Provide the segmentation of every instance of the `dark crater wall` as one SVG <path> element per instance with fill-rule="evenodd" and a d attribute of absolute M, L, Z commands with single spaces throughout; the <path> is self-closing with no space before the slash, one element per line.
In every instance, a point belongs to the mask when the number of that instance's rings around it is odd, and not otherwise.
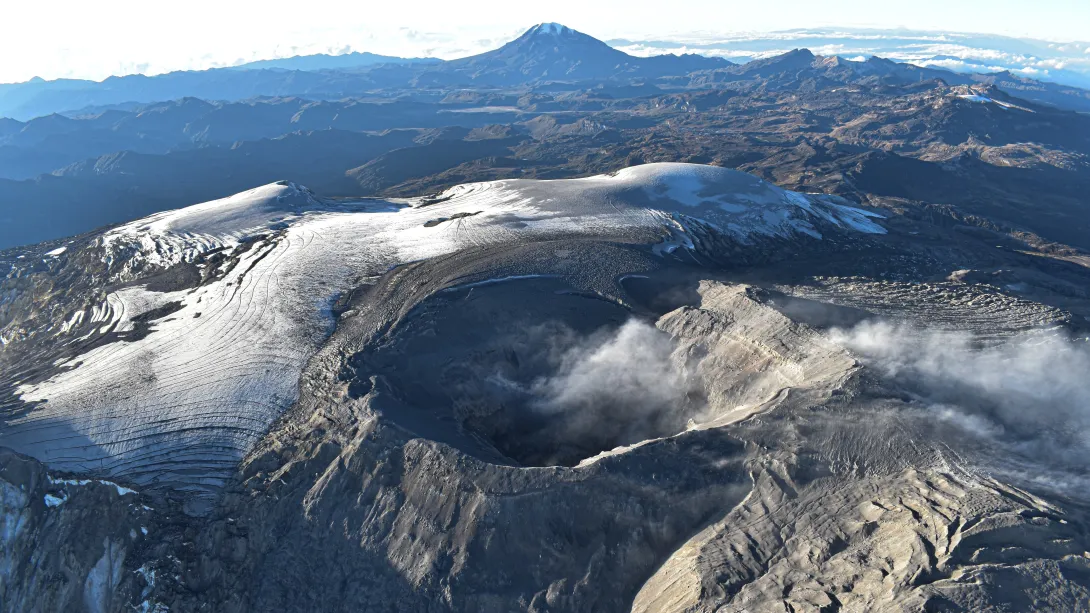
<path fill-rule="evenodd" d="M 452 445 L 488 461 L 533 466 L 572 465 L 599 452 L 654 437 L 672 435 L 684 429 L 689 399 L 677 393 L 673 402 L 653 403 L 633 424 L 628 411 L 633 400 L 618 390 L 593 390 L 585 397 L 554 403 L 542 402 L 541 397 L 557 379 L 583 375 L 574 371 L 604 351 L 615 350 L 609 344 L 635 316 L 627 307 L 602 297 L 576 290 L 559 278 L 536 277 L 445 289 L 420 304 L 372 351 L 353 357 L 357 370 L 382 377 L 405 406 L 390 410 L 388 416 L 408 429 Z M 668 346 L 669 340 L 649 324 L 642 324 L 640 335 L 661 335 L 647 351 Z M 662 356 L 643 356 L 637 354 L 625 356 L 637 369 L 641 360 L 655 360 Z"/>

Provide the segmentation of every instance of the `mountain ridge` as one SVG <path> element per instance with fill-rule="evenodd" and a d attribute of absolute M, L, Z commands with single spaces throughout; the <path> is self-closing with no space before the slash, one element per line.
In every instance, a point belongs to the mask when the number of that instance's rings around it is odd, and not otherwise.
<path fill-rule="evenodd" d="M 56 112 L 68 112 L 88 107 L 157 102 L 190 96 L 212 100 L 236 101 L 258 96 L 304 96 L 314 99 L 339 99 L 347 96 L 384 95 L 392 99 L 416 88 L 435 90 L 477 86 L 498 87 L 524 87 L 549 82 L 612 81 L 639 83 L 665 79 L 677 87 L 683 77 L 698 76 L 710 71 L 731 72 L 737 70 L 759 72 L 758 68 L 784 62 L 792 53 L 736 65 L 725 59 L 694 54 L 632 56 L 595 38 L 559 24 L 538 24 L 499 48 L 469 57 L 446 61 L 426 59 L 396 58 L 361 53 L 357 56 L 300 56 L 278 60 L 262 60 L 248 66 L 197 71 L 178 71 L 150 77 L 142 75 L 111 77 L 101 82 L 68 79 L 0 85 L 0 116 L 26 120 Z M 1039 101 L 1090 111 L 1090 91 L 998 73 L 994 75 L 966 74 L 932 68 L 903 68 L 912 64 L 896 63 L 901 71 L 917 71 L 915 75 L 941 75 L 947 82 L 961 84 L 990 80 L 1001 82 L 1005 88 L 1028 92 Z M 347 67 L 325 68 L 343 61 Z M 704 85 L 715 83 L 717 79 L 703 79 Z M 804 57 L 796 55 L 792 58 L 803 63 Z"/>
<path fill-rule="evenodd" d="M 353 52 L 339 54 L 330 54 L 322 53 L 252 61 L 228 67 L 235 70 L 275 69 L 312 71 L 346 69 L 355 69 L 382 64 L 438 63 L 443 61 L 437 58 L 425 57 L 414 57 L 410 58 L 377 54 L 369 52 Z"/>
<path fill-rule="evenodd" d="M 685 72 L 732 65 L 728 60 L 693 55 L 685 56 L 668 55 L 645 58 L 630 55 L 586 34 L 556 23 L 542 23 L 534 26 L 514 40 L 494 50 L 444 63 L 441 69 L 454 71 L 469 77 L 475 82 L 483 82 L 493 85 L 509 85 L 521 81 L 612 79 L 626 77 L 655 77 L 669 73 Z"/>

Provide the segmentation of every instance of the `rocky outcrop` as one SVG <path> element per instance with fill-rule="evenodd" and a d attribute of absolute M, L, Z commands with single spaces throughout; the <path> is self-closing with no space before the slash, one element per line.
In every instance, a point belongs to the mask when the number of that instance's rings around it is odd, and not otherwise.
<path fill-rule="evenodd" d="M 631 611 L 664 613 L 686 611 L 730 612 L 787 611 L 1085 610 L 1090 603 L 1090 586 L 1085 579 L 1090 563 L 1085 551 L 1085 516 L 1069 513 L 1027 493 L 979 476 L 956 471 L 906 469 L 898 474 L 838 484 L 827 481 L 799 490 L 772 471 L 759 475 L 753 495 L 721 520 L 713 523 L 677 551 L 642 588 Z"/>
<path fill-rule="evenodd" d="M 788 395 L 804 395 L 818 403 L 842 385 L 846 377 L 857 368 L 857 362 L 845 349 L 836 345 L 809 326 L 791 319 L 767 303 L 768 293 L 749 286 L 702 281 L 699 285 L 700 304 L 692 307 L 683 307 L 664 316 L 657 322 L 657 327 L 670 334 L 676 343 L 675 359 L 689 364 L 701 381 L 706 403 L 701 420 L 704 427 L 726 425 L 774 407 Z"/>
<path fill-rule="evenodd" d="M 147 540 L 153 512 L 134 491 L 112 483 L 51 475 L 39 462 L 0 447 L 0 607 L 5 611 L 48 612 L 57 611 L 83 611 L 94 613 L 131 610 L 132 605 L 141 602 L 140 595 L 153 587 L 153 576 L 139 572 L 139 552 Z"/>

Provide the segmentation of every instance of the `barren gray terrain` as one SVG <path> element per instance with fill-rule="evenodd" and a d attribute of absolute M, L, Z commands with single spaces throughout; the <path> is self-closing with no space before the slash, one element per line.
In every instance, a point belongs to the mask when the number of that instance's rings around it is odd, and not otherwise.
<path fill-rule="evenodd" d="M 1090 565 L 1085 462 L 1090 426 L 1086 313 L 1090 272 L 1076 256 L 998 247 L 994 238 L 829 196 L 788 191 L 743 172 L 693 164 L 649 164 L 594 177 L 555 181 L 507 180 L 461 185 L 422 198 L 330 200 L 287 181 L 35 248 L 4 252 L 12 271 L 0 287 L 0 609 L 7 611 L 876 611 L 1069 611 L 1090 609 Z"/>

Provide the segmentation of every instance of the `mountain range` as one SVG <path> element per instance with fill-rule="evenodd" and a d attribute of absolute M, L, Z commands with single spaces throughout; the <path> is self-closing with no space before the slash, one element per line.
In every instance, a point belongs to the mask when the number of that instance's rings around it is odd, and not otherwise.
<path fill-rule="evenodd" d="M 458 61 L 379 62 L 329 69 L 330 58 L 293 59 L 286 66 L 15 86 L 7 102 L 84 110 L 0 122 L 0 609 L 35 613 L 339 611 L 533 613 L 1090 611 L 1090 387 L 1090 118 L 1085 91 L 1001 74 L 965 75 L 870 57 L 858 61 L 796 49 L 742 63 L 689 55 L 639 58 L 557 24 L 540 24 L 500 49 Z"/>
<path fill-rule="evenodd" d="M 101 82 L 74 80 L 45 81 L 37 78 L 25 83 L 0 85 L 0 116 L 23 120 L 56 113 L 72 114 L 83 109 L 101 110 L 118 104 L 130 108 L 135 104 L 194 97 L 215 101 L 236 101 L 258 96 L 301 96 L 310 99 L 334 100 L 350 96 L 376 96 L 393 100 L 408 95 L 418 98 L 457 87 L 526 87 L 545 83 L 598 82 L 628 83 L 661 82 L 683 88 L 685 77 L 693 76 L 699 82 L 701 73 L 732 70 L 727 59 L 690 54 L 641 57 L 630 55 L 592 37 L 558 24 L 539 24 L 497 50 L 456 60 L 407 59 L 360 53 L 337 56 L 318 55 L 257 62 L 227 69 L 170 73 L 152 77 L 137 75 L 109 78 Z M 1090 94 L 1077 88 L 1027 79 L 1004 73 L 980 76 L 933 68 L 916 70 L 916 76 L 927 74 L 955 85 L 990 79 L 1004 88 L 1033 91 L 1039 100 L 1058 106 L 1083 111 L 1090 110 Z M 885 71 L 904 70 L 886 65 Z M 853 62 L 873 69 L 867 62 Z"/>
<path fill-rule="evenodd" d="M 230 67 L 235 70 L 251 70 L 274 69 L 308 71 L 357 69 L 380 64 L 435 63 L 442 61 L 435 58 L 405 58 L 375 54 L 367 52 L 351 52 L 336 55 L 326 54 L 319 54 L 298 56 L 249 62 Z"/>
<path fill-rule="evenodd" d="M 863 62 L 815 55 L 803 49 L 738 65 L 689 55 L 636 59 L 564 26 L 543 24 L 494 52 L 452 62 L 377 66 L 357 74 L 408 71 L 413 80 L 433 87 L 371 90 L 364 96 L 321 101 L 299 96 L 251 98 L 231 103 L 188 97 L 77 114 L 0 121 L 0 248 L 53 239 L 167 209 L 228 195 L 255 185 L 289 178 L 329 196 L 412 195 L 470 180 L 523 176 L 553 178 L 601 172 L 640 161 L 708 161 L 752 171 L 765 167 L 784 173 L 786 150 L 822 152 L 798 157 L 798 176 L 784 175 L 792 184 L 818 169 L 845 180 L 821 188 L 843 192 L 864 184 L 887 195 L 967 203 L 957 187 L 943 196 L 903 179 L 891 190 L 889 177 L 877 182 L 870 177 L 888 164 L 904 165 L 904 172 L 945 174 L 952 159 L 972 174 L 1041 174 L 1040 198 L 1077 198 L 1087 146 L 1086 116 L 1064 110 L 1090 105 L 1089 92 L 1002 75 L 961 75 L 871 57 Z M 1082 243 L 1074 224 L 1027 215 L 1029 208 L 1010 208 L 1004 217 L 1063 243 Z M 342 71 L 305 72 L 264 69 L 231 74 L 274 78 L 295 75 L 321 80 L 348 80 L 358 73 Z M 990 184 L 1005 185 L 1031 202 L 1026 180 L 989 179 Z M 877 152 L 898 157 L 881 163 L 858 161 Z M 134 77 L 142 83 L 170 83 L 170 77 Z M 971 161 L 957 156 L 990 160 L 967 170 Z"/>
<path fill-rule="evenodd" d="M 877 56 L 901 62 L 965 73 L 985 73 L 1006 72 L 1065 85 L 1086 88 L 1090 87 L 1090 41 L 1070 41 L 1064 42 L 978 33 L 879 28 L 817 27 L 764 33 L 710 34 L 679 35 L 657 39 L 612 39 L 607 41 L 611 46 L 638 55 L 690 52 L 727 58 L 738 63 L 779 55 L 793 48 L 805 47 L 826 55 L 836 54 L 847 58 L 862 59 Z"/>

